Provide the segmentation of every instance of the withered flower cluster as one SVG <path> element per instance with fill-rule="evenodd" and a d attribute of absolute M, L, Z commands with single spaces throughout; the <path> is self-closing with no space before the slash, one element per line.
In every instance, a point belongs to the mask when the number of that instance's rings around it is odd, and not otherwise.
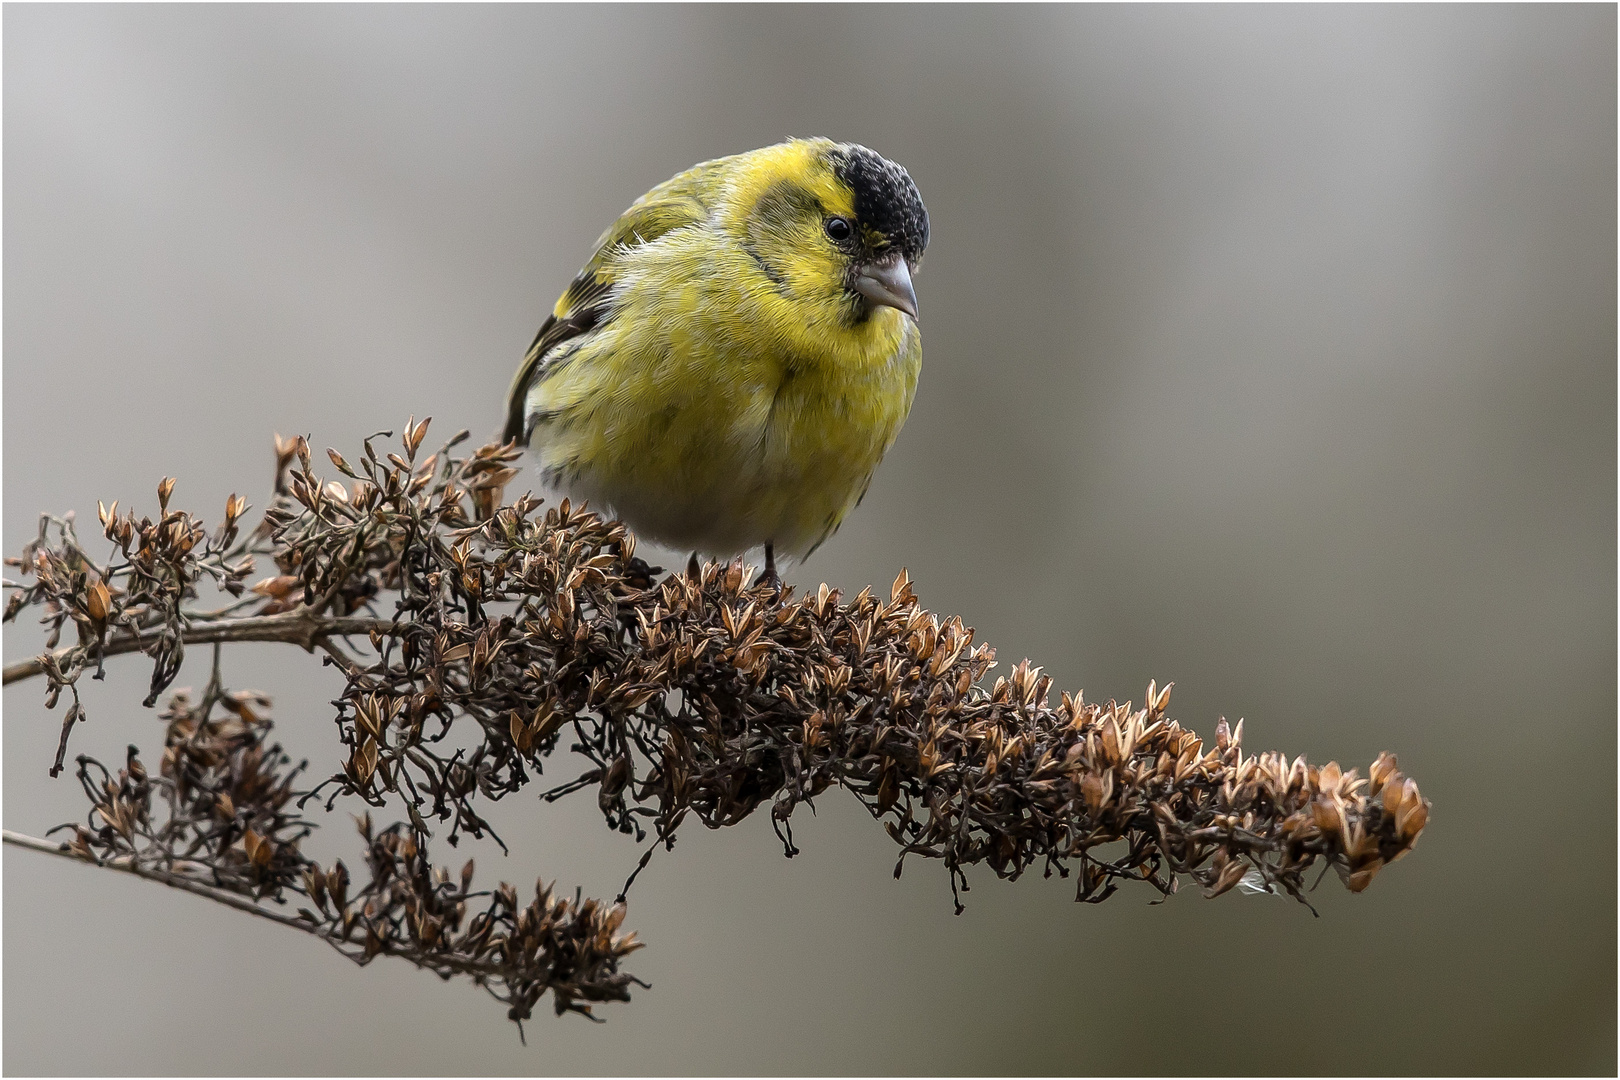
<path fill-rule="evenodd" d="M 372 436 L 355 464 L 328 450 L 341 480 L 318 477 L 305 440 L 277 440 L 277 493 L 257 530 L 238 540 L 245 505 L 233 494 L 217 532 L 167 506 L 172 480 L 161 485 L 159 521 L 101 511 L 114 558 L 98 566 L 77 542 L 71 517 L 43 519 L 40 537 L 10 563 L 34 580 L 16 584 L 5 617 L 37 604 L 56 638 L 71 619 L 78 643 L 6 669 L 5 681 L 43 673 L 51 706 L 65 688 L 73 694 L 61 745 L 82 712 L 76 681 L 110 656 L 140 650 L 153 659 L 152 701 L 174 677 L 185 645 L 215 643 L 215 676 L 199 706 L 180 696 L 170 705 L 164 765 L 154 782 L 132 757 L 117 779 L 82 757 L 79 774 L 96 809 L 70 845 L 79 856 L 154 869 L 238 898 L 309 897 L 298 922 L 363 961 L 386 953 L 488 985 L 520 1020 L 548 988 L 559 1012 L 629 995 L 617 962 L 638 943 L 617 931 L 625 907 L 540 895 L 523 910 L 504 884 L 481 915 L 465 920 L 469 883 L 427 862 L 428 838 L 494 835 L 480 803 L 515 793 L 551 768 L 563 773 L 544 798 L 592 790 L 610 828 L 651 840 L 629 882 L 690 814 L 711 829 L 739 822 L 764 804 L 790 857 L 792 812 L 833 786 L 856 796 L 900 847 L 896 876 L 909 855 L 943 860 L 957 895 L 972 864 L 1013 879 L 1033 867 L 1077 877 L 1077 899 L 1100 902 L 1129 880 L 1172 894 L 1183 876 L 1214 897 L 1238 885 L 1305 898 L 1305 871 L 1320 861 L 1356 892 L 1413 846 L 1430 806 L 1387 753 L 1368 774 L 1241 750 L 1242 726 L 1219 725 L 1212 746 L 1165 715 L 1170 687 L 1149 686 L 1142 708 L 1052 694 L 1051 680 L 1026 661 L 986 686 L 995 653 L 959 620 L 922 609 L 903 570 L 884 598 L 867 588 L 848 602 L 826 585 L 802 597 L 751 576 L 740 560 L 664 576 L 641 560 L 625 527 L 567 503 L 546 507 L 530 494 L 501 505 L 517 450 L 496 444 L 456 457 L 465 432 L 418 462 L 427 421 L 406 425 L 400 453 L 378 453 Z M 351 896 L 341 864 L 323 872 L 296 851 L 311 824 L 288 806 L 293 778 L 278 747 L 265 748 L 261 698 L 225 692 L 218 671 L 219 643 L 278 640 L 324 651 L 346 680 L 334 716 L 342 751 L 333 773 L 299 798 L 401 808 L 407 820 L 377 832 L 361 818 L 371 883 Z M 235 599 L 212 612 L 193 608 L 205 577 Z M 149 824 L 154 787 L 169 806 L 162 829 Z M 272 561 L 276 572 L 247 587 L 256 557 Z"/>
<path fill-rule="evenodd" d="M 351 874 L 341 859 L 325 869 L 299 852 L 300 842 L 315 826 L 290 805 L 298 772 L 280 746 L 264 742 L 272 726 L 264 696 L 252 691 L 226 693 L 215 684 L 195 705 L 184 690 L 173 694 L 164 713 L 166 741 L 157 776 L 151 776 L 132 745 L 116 778 L 95 759 L 79 756 L 77 774 L 91 807 L 88 825 L 64 825 L 50 831 L 71 830 L 65 849 L 81 858 L 241 907 L 317 936 L 360 965 L 382 954 L 402 957 L 443 977 L 467 976 L 508 1006 L 509 1018 L 522 1022 L 548 988 L 557 1010 L 591 1014 L 590 1002 L 627 1001 L 634 977 L 618 971 L 618 960 L 641 946 L 634 933 L 619 933 L 626 907 L 555 895 L 552 887 L 537 881 L 533 900 L 522 906 L 515 888 L 503 882 L 493 891 L 471 892 L 475 863 L 469 859 L 454 878 L 446 868 L 432 866 L 414 831 L 400 823 L 376 832 L 368 813 L 357 818 L 368 875 L 365 885 L 351 888 Z M 294 917 L 240 901 L 242 897 L 284 903 L 294 895 L 310 901 Z"/>

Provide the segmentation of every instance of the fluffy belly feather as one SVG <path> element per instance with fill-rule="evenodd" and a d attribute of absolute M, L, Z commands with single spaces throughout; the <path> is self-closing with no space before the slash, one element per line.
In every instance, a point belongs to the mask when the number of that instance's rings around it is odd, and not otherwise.
<path fill-rule="evenodd" d="M 584 394 L 567 409 L 550 404 L 550 419 L 536 426 L 532 441 L 550 484 L 626 521 L 639 535 L 675 548 L 725 556 L 772 542 L 780 555 L 802 557 L 834 531 L 862 494 L 909 411 L 921 362 L 914 327 L 908 327 L 905 346 L 887 363 L 855 373 L 737 357 L 724 364 L 651 364 L 612 383 L 612 390 Z M 737 376 L 719 383 L 700 374 L 719 371 Z M 535 402 L 533 411 L 544 412 L 548 403 Z"/>

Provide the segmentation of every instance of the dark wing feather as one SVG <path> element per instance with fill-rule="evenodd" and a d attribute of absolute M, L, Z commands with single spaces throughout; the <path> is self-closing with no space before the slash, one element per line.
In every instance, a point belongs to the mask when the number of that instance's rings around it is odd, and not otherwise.
<path fill-rule="evenodd" d="M 526 406 L 528 390 L 545 368 L 545 358 L 563 343 L 590 331 L 609 314 L 607 298 L 611 282 L 582 274 L 570 287 L 563 299 L 570 302 L 563 317 L 552 314 L 541 326 L 514 378 L 508 393 L 506 422 L 502 441 L 526 442 Z"/>
<path fill-rule="evenodd" d="M 694 167 L 648 192 L 603 234 L 592 257 L 539 330 L 510 386 L 504 439 L 526 441 L 528 419 L 525 414 L 529 389 L 545 372 L 549 358 L 561 344 L 587 333 L 614 315 L 610 294 L 617 277 L 618 260 L 626 249 L 655 240 L 673 230 L 708 220 L 708 209 L 699 194 L 722 162 L 712 162 Z"/>

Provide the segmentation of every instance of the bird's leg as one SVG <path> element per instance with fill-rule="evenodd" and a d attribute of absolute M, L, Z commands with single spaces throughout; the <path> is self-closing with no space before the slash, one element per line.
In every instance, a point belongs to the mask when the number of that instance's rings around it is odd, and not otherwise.
<path fill-rule="evenodd" d="M 631 556 L 625 559 L 625 544 L 616 542 L 614 549 L 624 562 L 624 572 L 625 580 L 639 588 L 650 588 L 655 577 L 664 571 L 662 567 L 652 566 L 639 556 Z"/>
<path fill-rule="evenodd" d="M 765 567 L 762 582 L 771 586 L 776 592 L 780 593 L 782 589 L 782 581 L 775 566 L 773 543 L 765 543 Z"/>

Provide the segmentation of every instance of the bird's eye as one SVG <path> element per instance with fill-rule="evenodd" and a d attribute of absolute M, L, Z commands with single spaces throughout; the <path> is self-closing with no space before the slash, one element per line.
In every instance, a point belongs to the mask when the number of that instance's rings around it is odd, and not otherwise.
<path fill-rule="evenodd" d="M 840 217 L 832 217 L 827 219 L 824 226 L 827 235 L 835 241 L 840 242 L 847 240 L 852 234 L 852 226 L 848 220 Z"/>

